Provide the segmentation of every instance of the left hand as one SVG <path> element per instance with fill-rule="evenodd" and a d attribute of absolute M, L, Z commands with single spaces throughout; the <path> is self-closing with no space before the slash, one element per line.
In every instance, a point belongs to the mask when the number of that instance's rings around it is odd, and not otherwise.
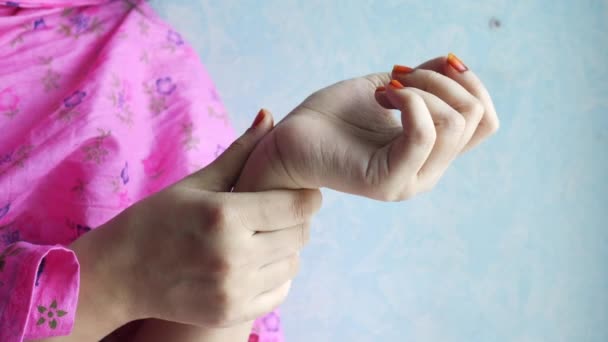
<path fill-rule="evenodd" d="M 413 69 L 397 67 L 390 73 L 379 73 L 340 82 L 315 92 L 296 108 L 259 143 L 246 165 L 235 189 L 310 188 L 328 187 L 340 191 L 387 201 L 404 200 L 420 192 L 430 190 L 438 181 L 453 159 L 463 152 L 477 145 L 498 129 L 498 119 L 490 95 L 478 77 L 456 58 L 452 56 L 433 59 Z M 401 124 L 392 116 L 391 109 L 401 110 Z"/>

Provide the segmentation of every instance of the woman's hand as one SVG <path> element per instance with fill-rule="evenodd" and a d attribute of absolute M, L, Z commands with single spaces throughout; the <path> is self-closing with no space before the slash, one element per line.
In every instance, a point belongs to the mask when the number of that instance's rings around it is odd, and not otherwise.
<path fill-rule="evenodd" d="M 490 96 L 481 81 L 454 56 L 432 59 L 415 69 L 396 66 L 392 73 L 382 73 L 340 82 L 316 92 L 296 108 L 265 137 L 255 150 L 245 167 L 236 188 L 257 189 L 282 188 L 318 188 L 324 186 L 337 190 L 386 201 L 402 200 L 433 187 L 454 158 L 464 151 L 478 144 L 498 129 L 498 120 Z M 401 110 L 401 123 L 392 116 L 391 109 Z"/>
<path fill-rule="evenodd" d="M 244 163 L 256 144 L 272 127 L 272 118 L 268 116 L 263 121 L 243 135 L 221 156 L 206 168 L 174 185 L 134 205 L 102 227 L 87 234 L 73 244 L 82 266 L 81 292 L 74 333 L 61 341 L 76 341 L 97 340 L 128 321 L 144 318 L 153 318 L 213 328 L 223 327 L 252 320 L 276 308 L 286 298 L 291 280 L 298 270 L 299 251 L 308 240 L 310 218 L 320 207 L 321 198 L 319 190 L 279 190 L 255 193 L 234 193 L 228 192 L 238 177 Z"/>

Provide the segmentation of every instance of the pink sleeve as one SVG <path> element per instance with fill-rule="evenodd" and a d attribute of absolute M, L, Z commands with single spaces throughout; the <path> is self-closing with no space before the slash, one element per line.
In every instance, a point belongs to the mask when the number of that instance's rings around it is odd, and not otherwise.
<path fill-rule="evenodd" d="M 20 241 L 10 245 L 0 252 L 0 341 L 9 342 L 63 335 L 68 335 L 73 326 L 77 302 L 79 282 L 79 265 L 74 252 L 59 245 L 51 246 L 42 246 Z"/>

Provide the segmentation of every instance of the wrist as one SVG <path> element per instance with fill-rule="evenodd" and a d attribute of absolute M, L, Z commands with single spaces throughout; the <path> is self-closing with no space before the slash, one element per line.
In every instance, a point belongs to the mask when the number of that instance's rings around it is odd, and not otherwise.
<path fill-rule="evenodd" d="M 234 188 L 234 192 L 247 192 L 268 190 L 275 189 L 299 189 L 304 187 L 297 183 L 293 176 L 289 171 L 279 151 L 276 140 L 276 134 L 271 133 L 262 140 L 256 147 L 248 159 L 240 175 Z"/>
<path fill-rule="evenodd" d="M 120 262 L 120 253 L 114 249 L 119 243 L 113 244 L 110 236 L 115 228 L 103 226 L 86 234 L 69 246 L 75 253 L 80 265 L 80 283 L 76 319 L 72 335 L 84 340 L 92 339 L 99 340 L 120 326 L 138 318 L 124 275 L 123 268 Z"/>

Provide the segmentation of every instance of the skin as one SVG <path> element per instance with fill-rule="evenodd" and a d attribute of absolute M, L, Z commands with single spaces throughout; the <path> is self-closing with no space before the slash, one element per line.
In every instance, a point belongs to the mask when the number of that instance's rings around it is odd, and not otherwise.
<path fill-rule="evenodd" d="M 70 336 L 46 339 L 41 341 L 97 341 L 124 324 L 133 320 L 154 318 L 159 322 L 168 321 L 196 325 L 211 333 L 252 320 L 276 308 L 287 296 L 291 280 L 297 272 L 299 263 L 299 252 L 308 240 L 310 219 L 321 206 L 321 193 L 317 190 L 277 190 L 243 193 L 230 192 L 248 156 L 258 142 L 272 128 L 272 118 L 268 117 L 255 128 L 250 129 L 213 163 L 201 171 L 134 205 L 103 226 L 83 236 L 70 246 L 77 255 L 81 266 L 81 285 L 74 329 Z"/>
<path fill-rule="evenodd" d="M 247 162 L 235 187 L 239 191 L 255 191 L 273 189 L 294 189 L 327 187 L 340 191 L 385 201 L 397 201 L 404 200 L 434 187 L 451 163 L 457 156 L 478 145 L 498 129 L 499 121 L 488 91 L 472 71 L 460 72 L 447 63 L 446 57 L 438 57 L 419 66 L 411 73 L 379 73 L 340 82 L 316 92 L 306 99 L 283 120 L 258 144 Z M 162 341 L 195 342 L 246 341 L 251 329 L 251 321 L 212 333 L 208 330 L 166 322 L 147 322 L 140 331 L 141 341 L 158 342 Z M 388 84 L 394 78 L 407 86 L 400 90 Z M 401 123 L 392 116 L 392 109 L 401 111 Z M 374 91 L 382 85 L 386 90 Z"/>
<path fill-rule="evenodd" d="M 498 129 L 498 119 L 488 92 L 471 70 L 460 72 L 446 62 L 445 56 L 423 63 L 411 73 L 380 73 L 343 81 L 315 92 L 295 109 L 269 133 L 260 137 L 245 165 L 220 165 L 209 179 L 220 179 L 222 173 L 238 171 L 235 191 L 260 191 L 272 189 L 316 189 L 324 186 L 340 191 L 385 201 L 401 201 L 433 188 L 454 158 L 480 143 Z M 154 241 L 160 236 L 165 240 L 167 229 L 161 229 L 163 235 L 155 235 L 152 227 L 167 220 L 159 217 L 137 226 L 145 217 L 153 215 L 178 198 L 166 195 L 143 201 L 137 214 L 130 220 L 121 215 L 107 228 L 91 232 L 91 237 L 83 242 L 76 241 L 74 248 L 87 271 L 82 276 L 82 292 L 77 314 L 75 334 L 81 338 L 63 338 L 56 341 L 83 341 L 96 337 L 86 329 L 93 329 L 101 336 L 133 318 L 155 317 L 159 319 L 144 322 L 135 341 L 170 341 L 184 342 L 247 341 L 254 313 L 268 312 L 285 299 L 293 272 L 286 272 L 280 278 L 287 281 L 275 289 L 273 299 L 252 309 L 242 296 L 234 296 L 233 306 L 217 304 L 218 287 L 199 287 L 198 296 L 189 297 L 170 287 L 170 278 L 180 275 L 177 270 L 166 270 L 170 274 L 160 280 L 150 275 L 158 272 L 157 263 L 171 269 L 185 256 L 173 257 L 174 264 L 164 263 L 157 257 L 158 251 L 167 246 Z M 143 266 L 148 272 L 129 273 L 127 286 L 117 285 L 118 281 L 103 285 L 98 274 L 109 274 L 111 279 L 126 279 L 110 275 L 121 273 L 121 262 L 108 255 L 106 261 L 89 258 L 87 254 L 107 255 L 107 251 L 88 252 L 97 246 L 111 249 L 114 254 L 126 254 L 133 261 L 125 269 L 131 271 Z M 195 250 L 186 246 L 210 246 L 205 239 L 195 242 L 177 237 L 172 245 L 181 250 Z M 99 313 L 99 307 L 110 313 L 113 305 L 122 301 L 127 304 L 123 309 L 119 304 L 114 317 L 105 322 L 91 321 L 92 317 L 108 317 Z M 262 230 L 254 224 L 246 225 L 254 237 L 275 234 L 272 229 Z M 197 269 L 198 278 L 217 273 L 217 267 L 202 268 L 192 265 L 190 270 Z M 308 210 L 307 215 L 297 214 L 294 226 L 308 220 L 315 210 Z M 174 207 L 173 220 L 180 220 L 183 205 Z M 106 301 L 88 295 L 100 287 Z M 158 247 L 152 250 L 132 248 L 145 242 Z M 227 228 L 231 233 L 218 241 L 242 240 Z M 215 216 L 212 211 L 199 222 L 198 229 Z M 401 89 L 388 84 L 392 78 L 407 86 Z M 392 116 L 392 109 L 401 111 L 401 123 Z M 270 128 L 272 121 L 268 112 L 262 126 Z M 241 268 L 231 276 L 243 281 Z M 126 247 L 114 247 L 111 243 L 121 245 L 122 238 L 129 242 Z M 216 252 L 229 258 L 231 254 L 220 248 Z M 215 182 L 207 180 L 199 188 L 204 189 Z M 168 288 L 178 295 L 166 297 Z M 239 256 L 234 245 L 227 249 Z M 202 229 L 206 232 L 217 232 L 219 229 Z M 197 304 L 188 306 L 186 298 Z M 378 86 L 385 86 L 385 90 L 375 91 Z M 238 294 L 247 291 L 246 287 L 239 289 Z M 91 305 L 99 305 L 90 314 Z M 281 211 L 273 210 L 269 217 Z M 253 258 L 258 252 L 246 256 Z M 251 245 L 241 245 L 245 250 Z"/>

